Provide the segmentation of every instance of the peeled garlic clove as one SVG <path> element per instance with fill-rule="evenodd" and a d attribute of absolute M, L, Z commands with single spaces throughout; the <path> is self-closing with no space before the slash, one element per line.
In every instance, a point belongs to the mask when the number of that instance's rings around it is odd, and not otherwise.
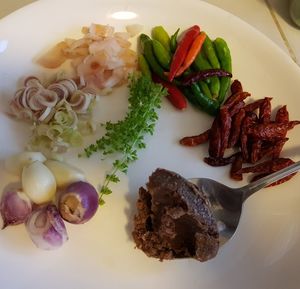
<path fill-rule="evenodd" d="M 85 176 L 83 172 L 77 168 L 67 163 L 55 160 L 46 160 L 44 164 L 48 167 L 53 174 L 55 178 L 57 186 L 58 187 L 65 187 L 72 183 L 79 181 L 83 181 L 85 180 Z"/>
<path fill-rule="evenodd" d="M 45 203 L 51 201 L 55 195 L 56 189 L 56 183 L 55 178 L 51 171 L 41 162 L 36 161 L 24 167 L 22 173 L 22 182 L 23 190 L 34 203 L 39 204 Z"/>
<path fill-rule="evenodd" d="M 23 167 L 35 161 L 45 162 L 46 158 L 42 153 L 38 152 L 23 152 L 11 156 L 5 160 L 5 169 L 9 172 L 13 174 L 18 175 L 20 176 L 22 173 Z"/>

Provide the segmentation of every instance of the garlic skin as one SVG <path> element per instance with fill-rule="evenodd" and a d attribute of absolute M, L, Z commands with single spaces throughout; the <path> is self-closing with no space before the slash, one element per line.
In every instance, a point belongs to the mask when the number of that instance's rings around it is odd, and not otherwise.
<path fill-rule="evenodd" d="M 25 166 L 35 161 L 39 161 L 42 162 L 46 161 L 46 157 L 40 152 L 29 152 L 25 151 L 11 156 L 5 160 L 5 165 L 4 163 L 5 168 L 8 172 L 18 176 L 21 176 L 24 165 Z"/>
<path fill-rule="evenodd" d="M 56 182 L 58 188 L 62 188 L 67 186 L 71 184 L 72 183 L 79 181 L 85 181 L 85 176 L 83 172 L 79 169 L 67 163 L 56 160 L 48 160 L 43 164 L 51 171 L 55 178 Z"/>
<path fill-rule="evenodd" d="M 55 178 L 51 171 L 40 161 L 36 161 L 24 167 L 22 173 L 22 185 L 24 191 L 31 200 L 33 202 L 36 204 L 41 204 L 49 202 L 53 199 L 56 192 L 56 183 Z"/>

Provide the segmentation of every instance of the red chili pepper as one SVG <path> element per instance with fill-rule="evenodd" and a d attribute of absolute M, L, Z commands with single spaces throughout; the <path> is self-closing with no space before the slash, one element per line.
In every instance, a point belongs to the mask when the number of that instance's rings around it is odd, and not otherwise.
<path fill-rule="evenodd" d="M 176 73 L 176 77 L 181 75 L 186 69 L 190 67 L 190 66 L 194 61 L 200 51 L 203 44 L 205 40 L 206 36 L 207 35 L 203 32 L 201 32 L 194 40 L 186 56 L 182 65 L 178 70 Z"/>
<path fill-rule="evenodd" d="M 176 86 L 161 79 L 157 76 L 154 73 L 152 76 L 153 81 L 160 84 L 167 89 L 168 93 L 167 97 L 174 107 L 181 110 L 186 108 L 187 106 L 187 101 L 184 95 L 183 94 Z"/>
<path fill-rule="evenodd" d="M 194 25 L 186 31 L 185 35 L 183 37 L 180 42 L 179 42 L 173 57 L 170 68 L 170 72 L 168 76 L 169 81 L 172 82 L 177 72 L 183 63 L 185 59 L 188 52 L 188 50 L 196 37 L 200 32 L 200 28 L 198 25 Z"/>

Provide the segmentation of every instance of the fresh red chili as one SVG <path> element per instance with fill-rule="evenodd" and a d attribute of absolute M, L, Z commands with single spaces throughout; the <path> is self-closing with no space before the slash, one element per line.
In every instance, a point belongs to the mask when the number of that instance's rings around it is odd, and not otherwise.
<path fill-rule="evenodd" d="M 192 43 L 197 36 L 200 32 L 200 27 L 197 25 L 195 25 L 191 27 L 185 32 L 185 34 L 181 40 L 178 44 L 171 63 L 170 70 L 168 77 L 169 81 L 172 82 L 177 72 L 183 63 L 185 59 L 189 49 Z"/>
<path fill-rule="evenodd" d="M 206 33 L 202 32 L 200 34 L 196 36 L 196 37 L 191 45 L 191 46 L 182 65 L 177 71 L 175 77 L 179 76 L 185 71 L 189 68 L 194 61 L 198 54 L 201 49 L 203 43 L 206 37 Z"/>
<path fill-rule="evenodd" d="M 157 76 L 154 73 L 152 76 L 154 82 L 162 84 L 162 86 L 166 88 L 168 92 L 168 93 L 167 97 L 174 107 L 181 110 L 186 108 L 187 106 L 187 101 L 184 95 L 183 94 L 176 86 L 161 79 Z"/>

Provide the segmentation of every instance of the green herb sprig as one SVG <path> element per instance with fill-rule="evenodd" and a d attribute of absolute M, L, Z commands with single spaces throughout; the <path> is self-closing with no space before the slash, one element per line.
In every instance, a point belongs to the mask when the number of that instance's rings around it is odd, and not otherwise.
<path fill-rule="evenodd" d="M 121 158 L 115 161 L 114 160 L 112 171 L 106 175 L 103 185 L 99 193 L 99 204 L 104 205 L 103 195 L 107 195 L 113 193 L 109 186 L 110 183 L 116 183 L 120 181 L 117 175 L 118 170 L 126 174 L 127 172 L 129 164 L 138 159 L 137 151 L 146 147 L 144 140 L 144 136 L 147 134 L 153 135 L 155 126 L 158 116 L 157 111 L 161 105 L 161 100 L 163 96 L 167 95 L 167 91 L 159 84 L 155 84 L 148 76 L 138 76 L 134 74 L 129 77 L 129 102 L 128 111 L 124 119 L 115 123 L 108 122 L 105 124 L 106 132 L 104 136 L 96 141 L 96 143 L 89 146 L 84 150 L 86 156 L 88 157 L 97 152 L 102 152 L 103 155 L 109 155 L 117 153 L 121 153 Z"/>

